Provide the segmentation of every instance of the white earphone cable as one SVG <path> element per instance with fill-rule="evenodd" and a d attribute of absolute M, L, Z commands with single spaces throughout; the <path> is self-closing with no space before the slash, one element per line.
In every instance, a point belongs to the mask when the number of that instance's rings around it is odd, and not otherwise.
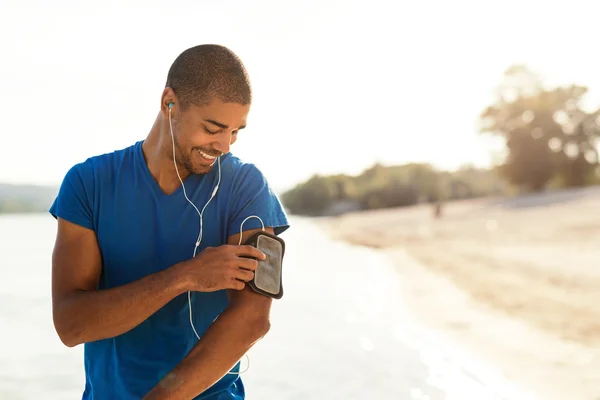
<path fill-rule="evenodd" d="M 218 178 L 217 183 L 211 194 L 211 196 L 200 212 L 196 205 L 188 198 L 184 183 L 177 168 L 174 136 L 172 127 L 171 114 L 171 109 L 169 106 L 169 125 L 172 142 L 173 158 L 174 167 L 182 187 L 183 194 L 188 203 L 194 208 L 199 216 L 199 234 L 194 246 L 193 257 L 195 257 L 198 248 L 201 242 L 203 234 L 203 215 L 204 211 L 217 192 L 219 188 L 221 177 L 220 156 L 217 157 L 218 169 Z M 189 321 L 193 331 L 198 340 L 200 340 L 200 336 L 196 330 L 193 321 L 193 316 L 191 300 L 191 292 L 188 290 Z M 239 246 L 242 242 L 243 225 L 249 218 L 256 218 L 260 221 L 263 232 L 265 229 L 264 224 L 261 218 L 255 215 L 251 215 L 243 220 L 240 226 Z M 238 372 L 229 372 L 226 374 L 240 374 L 245 372 L 249 369 L 250 365 L 249 355 L 245 354 L 248 364 L 245 370 Z"/>

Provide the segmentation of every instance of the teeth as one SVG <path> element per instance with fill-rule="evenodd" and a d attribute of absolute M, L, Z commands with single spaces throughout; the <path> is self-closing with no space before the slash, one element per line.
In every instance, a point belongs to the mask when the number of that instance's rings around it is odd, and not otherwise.
<path fill-rule="evenodd" d="M 211 160 L 216 158 L 216 156 L 211 156 L 199 150 L 198 150 L 202 156 L 208 159 L 212 159 Z"/>

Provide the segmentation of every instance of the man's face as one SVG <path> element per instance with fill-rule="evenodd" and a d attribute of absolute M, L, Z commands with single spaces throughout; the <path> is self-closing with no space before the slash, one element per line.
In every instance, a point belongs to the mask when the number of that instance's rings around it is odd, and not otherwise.
<path fill-rule="evenodd" d="M 205 174 L 209 172 L 216 161 L 216 157 L 228 153 L 232 144 L 236 141 L 238 131 L 245 127 L 250 105 L 243 105 L 236 103 L 224 103 L 216 98 L 207 105 L 201 106 L 191 105 L 182 113 L 178 107 L 173 107 L 171 118 L 176 150 L 176 159 L 177 163 L 184 166 L 190 174 Z"/>

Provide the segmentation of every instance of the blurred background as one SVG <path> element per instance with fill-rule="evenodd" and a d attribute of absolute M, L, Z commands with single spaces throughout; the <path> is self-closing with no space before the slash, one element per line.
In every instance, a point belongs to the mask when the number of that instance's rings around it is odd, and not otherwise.
<path fill-rule="evenodd" d="M 284 234 L 288 249 L 284 270 L 285 297 L 274 304 L 271 333 L 250 351 L 251 367 L 244 377 L 249 399 L 600 399 L 600 273 L 598 269 L 600 229 L 600 173 L 597 154 L 600 131 L 600 60 L 596 46 L 597 6 L 593 1 L 353 1 L 251 2 L 65 1 L 0 1 L 0 107 L 2 118 L 0 161 L 0 399 L 79 399 L 83 390 L 82 347 L 64 348 L 53 330 L 50 302 L 50 259 L 57 225 L 47 211 L 68 168 L 88 157 L 126 147 L 146 136 L 156 115 L 169 66 L 180 52 L 199 43 L 218 43 L 230 47 L 244 61 L 253 83 L 254 99 L 247 126 L 231 152 L 259 166 L 291 214 L 292 229 Z"/>

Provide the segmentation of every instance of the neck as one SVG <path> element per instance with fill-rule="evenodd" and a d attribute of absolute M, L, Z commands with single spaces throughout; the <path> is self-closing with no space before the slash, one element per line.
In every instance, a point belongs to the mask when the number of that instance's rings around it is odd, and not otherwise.
<path fill-rule="evenodd" d="M 159 112 L 149 133 L 142 145 L 142 149 L 149 171 L 160 187 L 167 195 L 173 192 L 182 185 L 177 175 L 173 161 L 173 147 L 169 125 L 160 112 Z M 183 166 L 178 164 L 177 167 L 182 180 L 185 180 L 190 174 Z"/>

